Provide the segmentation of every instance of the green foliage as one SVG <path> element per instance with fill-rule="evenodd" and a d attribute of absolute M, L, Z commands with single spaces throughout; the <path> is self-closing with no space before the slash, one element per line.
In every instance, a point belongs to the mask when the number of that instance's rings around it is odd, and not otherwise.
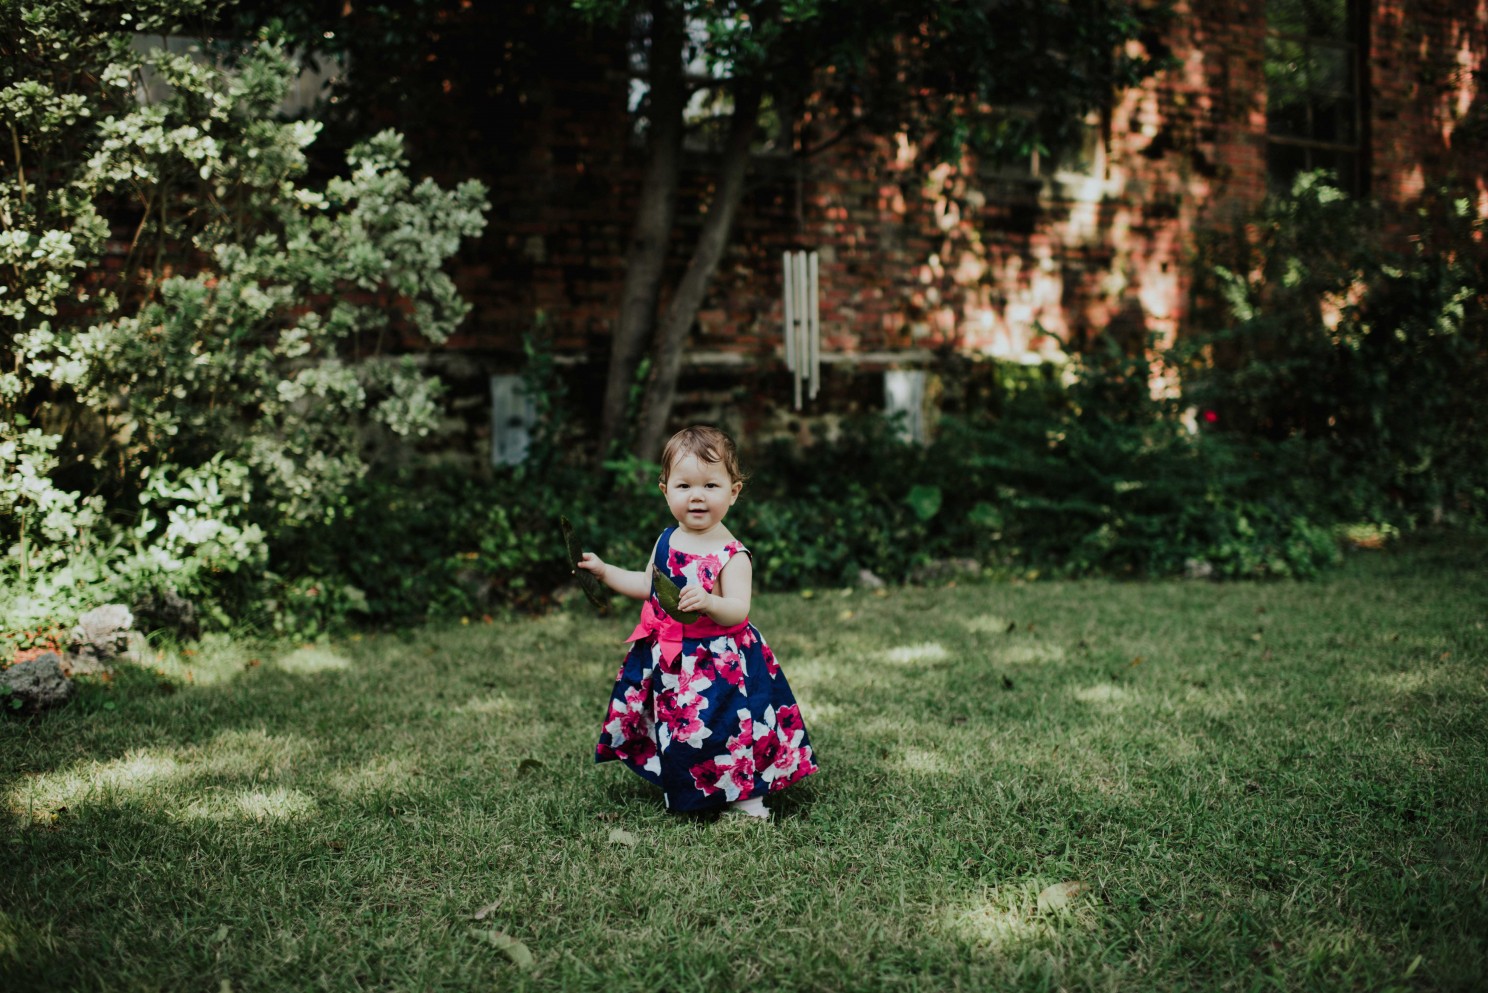
<path fill-rule="evenodd" d="M 1402 524 L 1446 514 L 1480 522 L 1488 513 L 1488 433 L 1481 411 L 1481 398 L 1488 393 L 1488 322 L 1484 306 L 1488 283 L 1488 253 L 1483 249 L 1484 224 L 1466 201 L 1439 194 L 1425 198 L 1408 252 L 1390 248 L 1374 207 L 1351 199 L 1316 174 L 1300 177 L 1289 195 L 1271 200 L 1243 243 L 1210 247 L 1207 293 L 1223 303 L 1215 318 L 1222 330 L 1187 343 L 1178 361 L 1186 373 L 1185 394 L 1196 404 L 1215 413 L 1219 431 L 1253 437 L 1306 440 L 1328 453 L 1332 510 L 1342 516 L 1397 519 Z"/>
<path fill-rule="evenodd" d="M 0 312 L 8 331 L 0 348 L 0 567 L 8 579 L 0 627 L 9 627 L 40 610 L 162 586 L 217 603 L 216 615 L 257 595 L 275 538 L 339 513 L 343 494 L 365 472 L 365 451 L 427 433 L 435 420 L 438 386 L 390 349 L 414 337 L 443 342 L 467 312 L 442 264 L 483 226 L 484 189 L 473 181 L 448 190 L 409 178 L 400 137 L 386 131 L 350 149 L 345 174 L 309 185 L 306 153 L 320 126 L 276 116 L 295 71 L 284 51 L 270 40 L 187 53 L 136 48 L 136 30 L 183 36 L 217 15 L 219 4 L 153 2 L 122 9 L 60 0 L 7 7 L 0 99 L 11 127 L 9 149 L 0 155 L 0 264 L 7 272 Z"/>
<path fill-rule="evenodd" d="M 1279 442 L 1185 429 L 1168 405 L 1152 400 L 1138 363 L 1108 354 L 1077 365 L 1065 387 L 1051 374 L 1005 398 L 995 414 L 946 420 L 930 447 L 902 442 L 891 425 L 876 417 L 848 423 L 839 435 L 804 446 L 785 441 L 744 452 L 750 479 L 728 522 L 751 549 L 760 590 L 853 584 L 864 568 L 889 581 L 904 581 L 938 560 L 976 559 L 991 575 L 1166 575 L 1195 573 L 1234 578 L 1311 577 L 1339 561 L 1333 518 L 1321 512 L 1329 455 L 1304 439 Z M 543 608 L 552 590 L 571 579 L 575 555 L 560 542 L 559 517 L 567 517 L 587 549 L 625 568 L 643 568 L 656 533 L 669 522 L 654 485 L 659 467 L 633 458 L 609 463 L 610 476 L 592 472 L 582 445 L 561 451 L 551 437 L 568 431 L 557 408 L 534 442 L 535 461 L 479 479 L 426 472 L 364 480 L 349 491 L 349 507 L 337 520 L 305 527 L 274 555 L 294 574 L 366 588 L 369 617 L 401 625 L 431 616 L 467 616 L 504 607 Z"/>

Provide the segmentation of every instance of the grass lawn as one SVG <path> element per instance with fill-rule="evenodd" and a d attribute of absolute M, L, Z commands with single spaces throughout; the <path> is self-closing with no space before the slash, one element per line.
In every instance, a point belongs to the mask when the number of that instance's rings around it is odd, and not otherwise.
<path fill-rule="evenodd" d="M 776 824 L 736 826 L 665 814 L 658 794 L 617 764 L 592 765 L 592 745 L 633 614 L 598 619 L 582 601 L 548 617 L 431 628 L 302 648 L 213 640 L 90 688 L 69 709 L 34 720 L 0 720 L 0 990 L 637 990 L 1261 989 L 1484 990 L 1488 971 L 1488 541 L 1452 535 L 1351 559 L 1323 582 L 1265 584 L 1054 582 L 757 597 L 755 616 L 795 686 L 823 772 L 776 800 Z"/>

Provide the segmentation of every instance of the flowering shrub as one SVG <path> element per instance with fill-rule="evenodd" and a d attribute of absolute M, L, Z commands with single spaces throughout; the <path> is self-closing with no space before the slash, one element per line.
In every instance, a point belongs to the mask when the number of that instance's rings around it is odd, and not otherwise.
<path fill-rule="evenodd" d="M 308 185 L 306 152 L 320 129 L 315 122 L 276 119 L 295 69 L 280 48 L 267 41 L 194 53 L 138 50 L 135 33 L 171 34 L 214 13 L 208 0 L 152 0 L 125 8 L 59 0 L 25 5 L 0 62 L 0 98 L 19 153 L 0 170 L 0 207 L 6 215 L 0 258 L 10 277 L 0 291 L 0 463 L 0 627 L 16 628 L 44 614 L 149 587 L 167 587 L 216 602 L 215 614 L 256 594 L 276 532 L 335 516 L 347 488 L 363 474 L 368 442 L 422 436 L 434 424 L 439 387 L 387 346 L 415 336 L 437 344 L 447 338 L 467 312 L 442 264 L 484 225 L 484 189 L 472 181 L 450 190 L 408 177 L 400 136 L 384 132 L 350 149 L 344 175 Z"/>

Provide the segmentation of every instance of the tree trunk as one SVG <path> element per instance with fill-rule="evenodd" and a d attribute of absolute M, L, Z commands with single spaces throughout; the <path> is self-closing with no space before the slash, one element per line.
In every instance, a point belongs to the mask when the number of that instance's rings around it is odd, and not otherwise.
<path fill-rule="evenodd" d="M 675 398 L 685 343 L 730 238 L 732 224 L 742 197 L 762 93 L 756 85 L 745 83 L 735 90 L 735 106 L 721 159 L 718 182 L 689 263 L 657 333 L 653 371 L 645 402 L 641 428 L 634 447 L 639 457 L 655 459 L 662 447 Z"/>
<path fill-rule="evenodd" d="M 635 372 L 654 330 L 658 297 L 675 213 L 683 127 L 682 114 L 686 97 L 682 63 L 683 21 L 665 0 L 653 2 L 653 26 L 649 59 L 650 100 L 647 163 L 639 196 L 635 229 L 628 248 L 619 315 L 613 333 L 607 380 L 602 407 L 599 460 L 607 458 L 615 441 L 625 436 L 625 421 Z"/>

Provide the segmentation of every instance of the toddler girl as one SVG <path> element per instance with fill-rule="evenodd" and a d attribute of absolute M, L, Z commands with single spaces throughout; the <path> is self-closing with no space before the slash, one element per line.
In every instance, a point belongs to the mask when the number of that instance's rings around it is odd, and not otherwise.
<path fill-rule="evenodd" d="M 586 552 L 578 564 L 615 591 L 644 602 L 629 652 L 621 666 L 597 748 L 596 761 L 620 760 L 646 780 L 663 788 L 668 810 L 691 811 L 727 805 L 726 813 L 768 818 L 763 795 L 785 788 L 817 770 L 797 704 L 774 655 L 748 617 L 752 588 L 751 555 L 722 523 L 744 485 L 733 444 L 724 433 L 709 427 L 690 427 L 674 435 L 663 450 L 660 486 L 676 525 L 665 530 L 655 544 L 649 566 L 641 571 L 623 571 Z M 666 575 L 681 589 L 677 610 L 700 615 L 684 625 L 664 611 L 652 574 Z"/>

